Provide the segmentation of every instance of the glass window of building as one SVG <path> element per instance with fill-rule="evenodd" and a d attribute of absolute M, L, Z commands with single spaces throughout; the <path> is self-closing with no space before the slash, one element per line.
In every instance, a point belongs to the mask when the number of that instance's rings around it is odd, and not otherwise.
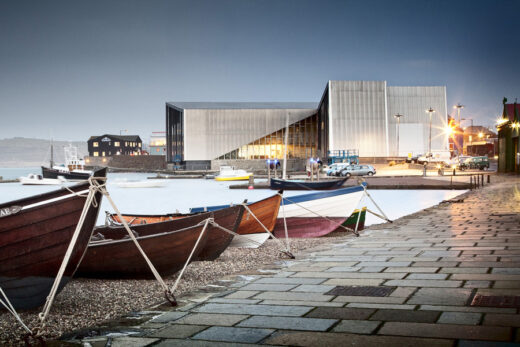
<path fill-rule="evenodd" d="M 119 141 L 115 141 L 117 142 L 114 142 L 114 146 L 119 147 L 120 146 L 120 142 Z"/>
<path fill-rule="evenodd" d="M 99 145 L 99 143 L 97 142 L 93 142 L 93 147 L 98 147 Z"/>

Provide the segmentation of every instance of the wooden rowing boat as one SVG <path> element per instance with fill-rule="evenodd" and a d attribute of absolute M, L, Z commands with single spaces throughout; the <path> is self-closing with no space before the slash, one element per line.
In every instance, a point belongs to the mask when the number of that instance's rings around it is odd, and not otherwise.
<path fill-rule="evenodd" d="M 1 204 L 0 209 L 0 286 L 6 294 L 9 300 L 16 309 L 34 308 L 43 304 L 52 286 L 80 218 L 88 193 L 89 183 L 85 182 L 73 186 L 26 198 Z M 95 197 L 97 203 L 89 206 L 75 246 L 60 284 L 60 289 L 64 287 L 74 274 L 80 261 L 84 254 L 91 236 L 98 214 L 102 196 L 100 192 L 96 192 Z M 106 177 L 106 169 L 101 169 L 94 172 L 94 177 Z"/>
<path fill-rule="evenodd" d="M 236 233 L 245 207 L 239 205 L 221 210 L 169 219 L 165 221 L 131 225 L 131 229 L 134 233 L 140 245 L 152 263 L 162 276 L 172 274 L 181 269 L 187 260 L 203 228 L 203 222 L 208 218 L 213 218 L 217 224 Z M 78 270 L 78 276 L 101 278 L 152 278 L 152 272 L 122 225 L 96 227 L 95 232 L 96 240 L 91 242 Z M 209 224 L 198 245 L 194 252 L 193 260 L 215 260 L 227 248 L 232 239 L 233 235 Z"/>

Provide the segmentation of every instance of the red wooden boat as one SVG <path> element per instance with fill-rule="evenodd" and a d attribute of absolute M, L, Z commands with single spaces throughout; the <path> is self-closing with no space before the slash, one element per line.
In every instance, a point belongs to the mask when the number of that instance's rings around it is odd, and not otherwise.
<path fill-rule="evenodd" d="M 183 217 L 176 215 L 170 220 L 134 225 L 131 228 L 144 251 L 161 275 L 173 274 L 181 269 L 187 260 L 203 228 L 202 222 L 208 218 L 214 218 L 215 223 L 225 228 L 236 232 L 242 217 L 244 207 L 239 205 L 217 211 L 191 215 Z M 103 239 L 91 242 L 78 270 L 78 276 L 102 278 L 148 278 L 153 277 L 151 271 L 131 239 L 127 236 L 127 232 L 123 225 L 113 226 L 96 227 L 94 236 L 102 235 Z M 193 260 L 214 260 L 225 250 L 232 240 L 233 235 L 209 224 L 194 254 Z"/>
<path fill-rule="evenodd" d="M 23 309 L 37 307 L 44 303 L 54 281 L 80 218 L 88 193 L 89 183 L 85 182 L 68 188 L 82 195 L 77 195 L 64 188 L 50 192 L 6 203 L 0 205 L 0 286 L 6 294 L 9 300 L 16 309 Z M 98 191 L 95 195 L 97 204 L 91 204 L 88 208 L 85 220 L 80 231 L 76 244 L 60 284 L 61 290 L 74 274 L 80 261 L 84 254 L 91 236 L 98 214 L 102 196 Z M 94 172 L 94 177 L 106 177 L 106 168 Z"/>

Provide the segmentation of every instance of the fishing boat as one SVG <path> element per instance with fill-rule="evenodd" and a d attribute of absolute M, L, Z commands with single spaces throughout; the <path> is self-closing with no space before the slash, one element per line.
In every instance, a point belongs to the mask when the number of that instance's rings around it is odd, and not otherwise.
<path fill-rule="evenodd" d="M 309 180 L 291 180 L 285 179 L 271 178 L 270 183 L 270 188 L 276 190 L 328 190 L 340 188 L 348 179 L 346 176 L 345 178 L 337 180 L 307 181 Z"/>
<path fill-rule="evenodd" d="M 230 181 L 249 180 L 249 178 L 253 174 L 249 172 L 249 173 L 242 169 L 234 169 L 233 167 L 229 166 L 221 166 L 220 169 L 219 175 L 215 176 L 215 180 L 218 181 Z"/>
<path fill-rule="evenodd" d="M 23 185 L 60 185 L 66 182 L 68 181 L 61 176 L 57 176 L 59 177 L 55 179 L 51 178 L 43 178 L 42 175 L 32 173 L 27 176 L 23 176 L 18 178 L 19 182 Z"/>
<path fill-rule="evenodd" d="M 204 221 L 208 218 L 213 218 L 217 224 L 236 233 L 245 207 L 239 205 L 216 211 L 185 216 L 179 215 L 162 216 L 168 220 L 144 223 L 146 217 L 141 215 L 140 224 L 131 224 L 131 229 L 143 250 L 157 270 L 162 275 L 172 274 L 180 270 L 188 259 L 203 228 Z M 78 270 L 78 276 L 101 278 L 151 278 L 152 274 L 147 264 L 122 225 L 111 225 L 95 228 L 95 233 L 91 242 Z M 194 252 L 192 260 L 214 260 L 227 248 L 234 236 L 209 223 L 207 228 Z"/>
<path fill-rule="evenodd" d="M 256 221 L 255 217 L 271 232 L 273 231 L 279 212 L 280 203 L 282 198 L 282 191 L 280 191 L 276 194 L 263 200 L 247 204 L 248 207 L 254 215 L 254 218 L 250 212 L 246 210 L 243 217 L 237 233 L 245 236 L 243 237 L 233 239 L 232 246 L 236 247 L 253 248 L 257 248 L 267 240 L 269 235 L 262 226 Z M 220 206 L 198 207 L 189 209 L 191 213 L 199 213 L 205 211 L 213 211 L 227 207 L 230 205 L 218 205 Z"/>
<path fill-rule="evenodd" d="M 362 207 L 364 208 L 354 210 L 353 212 L 342 225 L 345 227 L 350 228 L 348 229 L 356 230 L 356 224 L 357 226 L 357 231 L 363 230 L 365 225 L 365 222 L 367 207 Z M 348 231 L 342 228 L 338 228 L 337 231 Z M 359 222 L 358 220 L 359 217 Z"/>
<path fill-rule="evenodd" d="M 57 179 L 59 175 L 68 180 L 86 180 L 92 175 L 92 171 L 88 170 L 85 170 L 85 164 L 83 159 L 78 159 L 77 148 L 69 144 L 69 146 L 64 148 L 65 156 L 65 165 L 54 165 L 53 160 L 53 147 L 51 143 L 51 158 L 50 167 L 41 166 L 42 172 L 42 176 L 45 178 Z"/>
<path fill-rule="evenodd" d="M 289 197 L 284 197 L 282 205 L 274 230 L 275 237 L 285 237 L 285 224 L 287 225 L 288 237 L 301 238 L 323 236 L 335 230 L 351 216 L 363 196 L 366 184 L 364 181 L 361 185 L 333 190 L 316 192 Z M 286 220 L 284 224 L 284 215 Z"/>
<path fill-rule="evenodd" d="M 86 214 L 68 263 L 58 288 L 63 288 L 74 274 L 80 261 L 84 254 L 91 236 L 94 225 L 97 218 L 102 196 L 100 192 L 95 193 L 96 203 L 85 206 L 89 189 L 89 181 L 80 184 L 42 194 L 0 204 L 0 286 L 13 306 L 17 309 L 25 309 L 37 307 L 44 303 L 54 282 L 81 216 L 83 209 L 86 208 Z M 95 172 L 94 177 L 101 178 L 106 177 L 106 169 L 102 169 Z"/>

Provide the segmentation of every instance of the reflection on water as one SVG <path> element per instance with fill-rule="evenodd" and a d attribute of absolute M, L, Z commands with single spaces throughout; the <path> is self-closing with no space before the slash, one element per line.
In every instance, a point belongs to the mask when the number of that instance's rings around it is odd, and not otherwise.
<path fill-rule="evenodd" d="M 142 180 L 154 174 L 136 173 L 110 173 L 107 188 L 112 198 L 117 205 L 121 212 L 141 214 L 161 214 L 175 212 L 188 212 L 190 207 L 238 203 L 245 200 L 254 201 L 262 199 L 275 194 L 275 191 L 267 190 L 241 190 L 229 189 L 228 186 L 237 182 L 217 182 L 213 180 L 195 179 L 178 179 L 166 180 L 166 186 L 161 188 L 120 188 L 114 183 L 123 180 Z M 449 190 L 372 190 L 370 194 L 387 215 L 392 220 L 434 205 L 443 200 L 450 199 L 465 192 L 460 190 L 453 191 Z M 57 189 L 56 186 L 24 186 L 18 183 L 5 183 L 0 185 L 0 203 Z M 98 224 L 104 223 L 104 210 L 112 211 L 107 200 L 103 199 Z M 367 213 L 366 225 L 383 222 L 379 219 Z M 287 191 L 283 195 L 290 196 L 303 194 L 308 191 Z M 362 204 L 377 212 L 376 208 L 366 197 Z"/>

